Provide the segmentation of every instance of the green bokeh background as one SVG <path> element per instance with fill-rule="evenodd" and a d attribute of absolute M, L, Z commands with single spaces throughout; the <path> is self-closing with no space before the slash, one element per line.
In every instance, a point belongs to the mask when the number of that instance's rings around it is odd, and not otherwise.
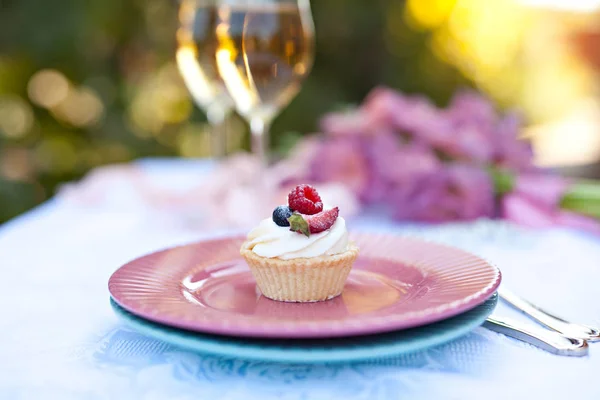
<path fill-rule="evenodd" d="M 163 100 L 158 85 L 157 101 L 164 101 L 178 120 L 165 123 L 151 132 L 144 131 L 144 123 L 136 125 L 131 117 L 135 101 L 144 95 L 150 82 L 162 81 L 157 76 L 167 74 L 169 85 L 184 86 L 179 77 L 173 75 L 178 2 L 165 0 L 112 0 L 92 1 L 70 0 L 0 0 L 0 107 L 3 99 L 19 103 L 31 113 L 30 127 L 16 137 L 0 130 L 0 223 L 26 210 L 52 196 L 61 183 L 77 179 L 96 166 L 133 160 L 140 157 L 194 155 L 181 150 L 181 135 L 199 135 L 205 120 L 203 113 L 192 105 L 188 97 Z M 428 45 L 428 33 L 410 30 L 404 19 L 404 3 L 399 0 L 328 0 L 312 2 L 317 41 L 315 65 L 301 92 L 276 121 L 272 129 L 272 147 L 284 151 L 299 135 L 316 131 L 319 116 L 329 110 L 351 103 L 359 103 L 374 86 L 384 84 L 406 91 L 426 94 L 439 104 L 445 103 L 456 88 L 471 84 L 453 67 L 436 58 Z M 65 75 L 73 86 L 91 88 L 102 102 L 104 112 L 96 123 L 83 127 L 74 126 L 31 102 L 27 90 L 32 75 L 43 69 L 54 69 Z"/>

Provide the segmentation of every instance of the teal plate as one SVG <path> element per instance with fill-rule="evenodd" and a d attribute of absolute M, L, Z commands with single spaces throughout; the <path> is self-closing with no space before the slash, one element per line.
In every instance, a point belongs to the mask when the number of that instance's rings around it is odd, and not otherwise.
<path fill-rule="evenodd" d="M 292 363 L 312 363 L 353 362 L 384 358 L 414 352 L 445 343 L 465 335 L 482 324 L 495 308 L 498 301 L 498 294 L 493 294 L 490 298 L 480 305 L 460 315 L 435 323 L 415 328 L 375 335 L 325 339 L 253 339 L 205 334 L 177 329 L 151 322 L 135 316 L 122 308 L 111 299 L 111 304 L 116 314 L 135 330 L 143 334 L 178 347 L 198 352 L 250 360 Z"/>

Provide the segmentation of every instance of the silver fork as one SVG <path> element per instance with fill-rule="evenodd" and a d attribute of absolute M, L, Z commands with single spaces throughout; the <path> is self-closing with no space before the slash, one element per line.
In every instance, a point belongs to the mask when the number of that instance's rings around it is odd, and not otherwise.
<path fill-rule="evenodd" d="M 484 324 L 486 328 L 528 343 L 554 354 L 565 356 L 585 356 L 589 353 L 588 341 L 600 341 L 600 330 L 589 326 L 572 323 L 549 313 L 505 288 L 499 288 L 498 292 L 501 298 L 514 308 L 552 330 L 506 318 L 494 316 L 489 317 Z"/>
<path fill-rule="evenodd" d="M 591 342 L 600 341 L 600 330 L 595 328 L 584 325 L 569 322 L 563 319 L 553 315 L 528 301 L 515 294 L 509 290 L 501 287 L 498 291 L 501 299 L 505 301 L 514 308 L 547 327 L 568 337 L 582 339 Z"/>
<path fill-rule="evenodd" d="M 573 356 L 578 357 L 587 355 L 589 348 L 586 340 L 567 337 L 560 333 L 543 328 L 539 326 L 502 317 L 492 316 L 487 318 L 483 326 L 489 329 L 524 342 L 528 343 L 551 353 L 563 356 Z"/>

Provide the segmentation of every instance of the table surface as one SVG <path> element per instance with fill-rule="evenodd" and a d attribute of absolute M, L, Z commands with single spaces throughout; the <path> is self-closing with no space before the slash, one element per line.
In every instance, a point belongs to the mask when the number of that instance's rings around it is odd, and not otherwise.
<path fill-rule="evenodd" d="M 591 343 L 589 357 L 573 358 L 555 356 L 480 327 L 461 339 L 420 352 L 379 362 L 335 365 L 292 365 L 247 361 L 187 352 L 141 335 L 126 327 L 110 310 L 107 281 L 112 272 L 125 262 L 154 250 L 213 236 L 198 226 L 181 225 L 154 213 L 123 182 L 107 183 L 111 201 L 82 206 L 57 198 L 0 227 L 0 279 L 2 327 L 0 333 L 0 399 L 318 399 L 337 398 L 373 400 L 399 398 L 416 399 L 555 398 L 600 399 L 600 384 L 594 379 L 600 369 L 600 345 Z M 578 232 L 562 230 L 531 231 L 496 221 L 430 226 L 396 224 L 381 216 L 372 214 L 349 220 L 350 229 L 416 235 L 455 245 L 482 255 L 502 269 L 506 286 L 564 317 L 578 322 L 600 325 L 600 304 L 597 300 L 600 277 L 600 239 Z M 206 163 L 152 160 L 139 164 L 149 179 L 167 190 L 193 182 L 210 168 Z M 501 303 L 495 313 L 528 321 Z"/>

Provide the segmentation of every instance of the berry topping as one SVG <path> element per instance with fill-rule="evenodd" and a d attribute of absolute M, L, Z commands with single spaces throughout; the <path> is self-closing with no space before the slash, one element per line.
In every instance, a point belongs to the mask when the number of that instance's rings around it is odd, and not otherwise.
<path fill-rule="evenodd" d="M 319 213 L 323 210 L 323 203 L 316 189 L 310 185 L 302 184 L 293 189 L 288 196 L 288 204 L 291 209 L 305 215 L 311 215 Z"/>
<path fill-rule="evenodd" d="M 290 223 L 290 230 L 306 235 L 308 237 L 312 234 L 319 233 L 331 228 L 337 219 L 339 214 L 339 208 L 337 207 L 312 215 L 303 215 L 295 213 L 287 219 Z"/>
<path fill-rule="evenodd" d="M 329 210 L 321 212 L 317 214 L 305 217 L 309 225 L 310 233 L 317 233 L 322 232 L 332 227 L 338 217 L 340 208 L 336 207 Z"/>
<path fill-rule="evenodd" d="M 285 227 L 290 226 L 290 221 L 289 223 L 288 218 L 292 216 L 292 212 L 289 207 L 285 205 L 281 205 L 281 206 L 276 207 L 273 212 L 272 217 L 273 221 L 279 226 Z"/>

